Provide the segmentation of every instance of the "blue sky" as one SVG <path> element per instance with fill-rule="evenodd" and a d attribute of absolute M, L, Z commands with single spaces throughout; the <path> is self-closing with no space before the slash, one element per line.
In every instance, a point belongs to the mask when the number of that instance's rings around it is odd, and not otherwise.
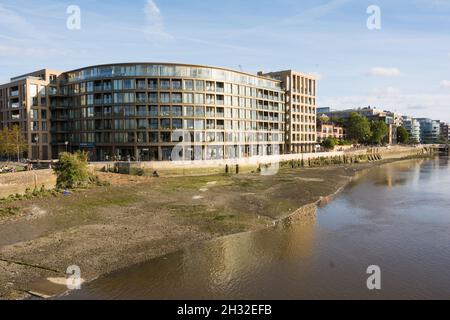
<path fill-rule="evenodd" d="M 425 116 L 450 122 L 450 0 L 412 0 L 408 1 L 382 0 L 281 0 L 275 1 L 263 0 L 253 1 L 231 0 L 137 0 L 132 1 L 78 0 L 65 1 L 49 0 L 0 0 L 0 83 L 7 82 L 10 77 L 45 67 L 64 70 L 102 63 L 137 61 L 159 61 L 193 63 L 221 66 L 250 72 L 292 69 L 318 75 L 318 106 L 323 107 L 343 108 L 370 105 L 414 116 Z M 81 9 L 81 30 L 70 30 L 65 26 L 68 15 L 65 11 L 69 5 L 78 5 Z M 368 5 L 378 5 L 381 11 L 381 30 L 369 30 L 365 24 L 369 16 L 366 12 Z"/>

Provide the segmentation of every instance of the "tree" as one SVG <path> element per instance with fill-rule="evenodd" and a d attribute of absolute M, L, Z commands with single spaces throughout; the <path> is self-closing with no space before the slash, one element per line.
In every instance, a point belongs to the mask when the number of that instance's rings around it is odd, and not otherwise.
<path fill-rule="evenodd" d="M 2 157 L 7 156 L 8 142 L 8 129 L 9 128 L 5 127 L 0 131 L 0 156 Z"/>
<path fill-rule="evenodd" d="M 5 127 L 1 130 L 0 135 L 0 156 L 9 157 L 13 156 L 17 156 L 18 162 L 22 153 L 26 150 L 27 146 L 24 136 L 19 126 L 15 125 L 11 128 Z"/>
<path fill-rule="evenodd" d="M 53 168 L 57 176 L 57 181 L 56 186 L 61 189 L 70 188 L 84 187 L 95 182 L 97 178 L 89 172 L 88 165 L 88 153 L 79 151 L 73 154 L 65 152 L 59 154 L 59 163 Z"/>
<path fill-rule="evenodd" d="M 401 126 L 397 128 L 397 142 L 403 144 L 408 142 L 410 137 L 408 131 L 402 126 Z"/>
<path fill-rule="evenodd" d="M 9 138 L 10 142 L 9 149 L 9 154 L 12 155 L 17 155 L 17 159 L 18 163 L 20 161 L 20 157 L 27 148 L 27 144 L 25 140 L 24 136 L 20 127 L 16 125 L 14 125 L 9 131 Z"/>
<path fill-rule="evenodd" d="M 322 147 L 327 150 L 332 150 L 338 143 L 337 139 L 333 137 L 327 137 L 321 144 Z"/>
<path fill-rule="evenodd" d="M 347 122 L 347 134 L 350 139 L 357 141 L 360 143 L 364 143 L 368 141 L 371 136 L 371 131 L 370 124 L 367 118 L 355 112 L 352 112 Z"/>
<path fill-rule="evenodd" d="M 372 121 L 370 125 L 371 132 L 370 143 L 373 144 L 381 144 L 384 139 L 387 135 L 389 131 L 389 129 L 386 123 L 382 121 Z"/>

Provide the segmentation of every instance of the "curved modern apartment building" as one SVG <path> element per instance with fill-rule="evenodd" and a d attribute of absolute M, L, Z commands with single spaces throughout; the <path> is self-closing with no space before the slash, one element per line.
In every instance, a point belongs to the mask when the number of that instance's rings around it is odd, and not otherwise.
<path fill-rule="evenodd" d="M 89 150 L 93 160 L 174 160 L 174 156 L 178 159 L 218 159 L 278 154 L 296 151 L 310 151 L 310 148 L 294 149 L 288 145 L 294 134 L 290 115 L 286 113 L 287 96 L 285 87 L 279 79 L 216 67 L 196 65 L 164 63 L 124 63 L 92 66 L 66 72 L 51 71 L 46 69 L 11 79 L 11 83 L 0 86 L 0 106 L 1 126 L 20 123 L 26 134 L 30 145 L 27 157 L 34 159 L 55 159 L 61 151 Z M 311 107 L 310 120 L 315 123 L 315 97 Z M 315 82 L 308 81 L 308 88 L 315 88 Z M 20 105 L 20 112 L 11 107 Z M 316 139 L 308 136 L 308 142 Z"/>

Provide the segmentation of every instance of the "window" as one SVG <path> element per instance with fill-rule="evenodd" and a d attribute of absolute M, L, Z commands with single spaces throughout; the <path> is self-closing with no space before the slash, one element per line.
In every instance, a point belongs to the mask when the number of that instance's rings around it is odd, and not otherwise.
<path fill-rule="evenodd" d="M 205 112 L 204 107 L 196 107 L 195 109 L 196 117 L 203 117 L 205 116 Z"/>
<path fill-rule="evenodd" d="M 149 103 L 158 103 L 158 94 L 156 93 L 149 93 Z"/>
<path fill-rule="evenodd" d="M 123 103 L 123 94 L 121 93 L 114 93 L 114 102 L 115 104 L 119 103 Z"/>
<path fill-rule="evenodd" d="M 147 129 L 147 120 L 145 119 L 141 119 L 137 120 L 138 124 L 137 123 L 138 129 L 143 130 Z"/>
<path fill-rule="evenodd" d="M 203 130 L 204 128 L 204 120 L 195 120 L 195 129 L 198 130 Z"/>
<path fill-rule="evenodd" d="M 144 118 L 147 114 L 147 110 L 146 106 L 138 106 L 137 109 L 137 115 L 139 116 L 143 116 Z"/>
<path fill-rule="evenodd" d="M 170 119 L 168 118 L 162 118 L 164 119 L 160 119 L 160 128 L 163 129 L 170 129 Z"/>
<path fill-rule="evenodd" d="M 196 91 L 204 91 L 204 81 L 196 81 Z"/>
<path fill-rule="evenodd" d="M 206 104 L 215 104 L 215 95 L 209 94 L 207 94 L 206 97 Z"/>
<path fill-rule="evenodd" d="M 170 94 L 168 93 L 161 93 L 160 96 L 160 102 L 163 103 L 170 103 Z"/>
<path fill-rule="evenodd" d="M 161 140 L 161 142 L 171 142 L 171 133 L 169 132 L 161 132 L 160 136 Z"/>
<path fill-rule="evenodd" d="M 121 106 L 114 106 L 114 115 L 117 116 L 123 116 L 123 107 Z"/>
<path fill-rule="evenodd" d="M 172 96 L 172 103 L 182 103 L 182 94 L 180 93 L 172 93 L 171 98 Z"/>
<path fill-rule="evenodd" d="M 184 122 L 184 129 L 186 129 L 193 130 L 194 128 L 194 120 L 192 119 L 185 119 Z"/>
<path fill-rule="evenodd" d="M 114 120 L 114 129 L 117 130 L 123 130 L 124 128 L 124 124 L 123 120 Z"/>
<path fill-rule="evenodd" d="M 128 80 L 123 80 L 123 89 L 128 90 L 136 89 L 135 88 L 135 80 L 133 79 L 126 79 Z"/>
<path fill-rule="evenodd" d="M 158 86 L 158 80 L 156 79 L 151 79 L 148 81 L 149 87 L 149 89 L 152 90 L 157 90 Z"/>
<path fill-rule="evenodd" d="M 125 109 L 125 116 L 127 117 L 131 117 L 135 116 L 135 107 L 133 106 L 126 106 Z"/>
<path fill-rule="evenodd" d="M 170 80 L 162 79 L 160 81 L 160 88 L 166 90 L 170 89 Z"/>
<path fill-rule="evenodd" d="M 137 142 L 140 143 L 146 143 L 147 141 L 147 136 L 146 132 L 138 132 L 137 135 Z"/>
<path fill-rule="evenodd" d="M 204 95 L 202 94 L 195 94 L 195 103 L 198 104 L 204 104 Z"/>
<path fill-rule="evenodd" d="M 193 80 L 184 80 L 183 87 L 184 90 L 193 91 L 194 89 L 194 84 Z"/>
<path fill-rule="evenodd" d="M 206 91 L 215 91 L 215 83 L 210 81 L 206 81 Z"/>
<path fill-rule="evenodd" d="M 123 90 L 123 84 L 122 80 L 114 80 L 113 85 L 114 90 Z"/>
<path fill-rule="evenodd" d="M 192 106 L 187 106 L 185 107 L 184 108 L 184 114 L 182 114 L 186 117 L 193 117 L 194 115 L 194 107 Z"/>
<path fill-rule="evenodd" d="M 172 111 L 171 115 L 174 116 L 178 116 L 176 117 L 182 116 L 182 107 L 180 106 L 172 106 Z"/>
<path fill-rule="evenodd" d="M 89 92 L 93 92 L 94 88 L 94 86 L 93 82 L 87 82 L 86 85 L 86 91 Z"/>
<path fill-rule="evenodd" d="M 170 107 L 168 106 L 161 106 L 160 111 L 160 116 L 170 116 Z"/>
<path fill-rule="evenodd" d="M 181 90 L 182 88 L 182 84 L 181 80 L 172 80 L 172 90 Z"/>
<path fill-rule="evenodd" d="M 172 129 L 182 129 L 182 119 L 172 119 Z"/>
<path fill-rule="evenodd" d="M 156 132 L 150 132 L 149 135 L 149 142 L 152 143 L 157 143 L 158 141 L 158 133 Z"/>
<path fill-rule="evenodd" d="M 184 93 L 183 95 L 183 99 L 184 103 L 186 103 L 193 104 L 194 102 L 193 94 L 191 93 Z"/>
<path fill-rule="evenodd" d="M 158 123 L 158 119 L 157 119 L 151 118 L 153 119 L 149 119 L 149 129 L 156 130 L 159 128 Z"/>
<path fill-rule="evenodd" d="M 149 116 L 153 117 L 157 117 L 158 115 L 158 106 L 149 106 Z"/>

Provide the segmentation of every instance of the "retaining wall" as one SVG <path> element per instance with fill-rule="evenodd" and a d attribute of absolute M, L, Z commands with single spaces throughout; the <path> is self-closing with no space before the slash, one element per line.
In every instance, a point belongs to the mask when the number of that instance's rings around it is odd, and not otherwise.
<path fill-rule="evenodd" d="M 24 194 L 27 188 L 30 188 L 32 191 L 35 187 L 39 188 L 43 185 L 48 189 L 54 188 L 56 184 L 56 176 L 51 169 L 44 170 L 37 170 L 21 172 L 0 174 L 0 199 L 16 193 L 20 194 Z"/>

